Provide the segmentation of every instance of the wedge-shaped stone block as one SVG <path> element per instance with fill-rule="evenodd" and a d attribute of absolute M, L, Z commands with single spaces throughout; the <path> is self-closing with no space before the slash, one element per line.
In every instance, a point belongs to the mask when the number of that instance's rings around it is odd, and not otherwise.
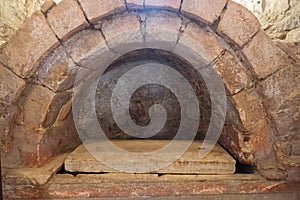
<path fill-rule="evenodd" d="M 68 53 L 76 63 L 82 65 L 90 59 L 91 59 L 100 55 L 109 50 L 102 35 L 100 31 L 94 30 L 83 30 L 72 37 L 66 42 L 63 45 Z M 94 67 L 89 65 L 88 68 L 92 68 Z"/>
<path fill-rule="evenodd" d="M 23 168 L 9 169 L 3 168 L 3 178 L 5 179 L 6 183 L 16 184 L 17 183 L 22 184 L 39 185 L 43 185 L 47 183 L 50 179 L 62 166 L 67 154 L 63 154 L 59 156 L 58 156 L 47 164 L 45 166 L 37 168 Z"/>
<path fill-rule="evenodd" d="M 244 53 L 252 65 L 254 71 L 257 78 L 261 79 L 266 77 L 278 70 L 291 64 L 291 60 L 288 59 L 288 55 L 286 54 L 274 44 L 274 43 L 265 33 L 261 32 L 259 32 L 245 47 L 243 50 Z"/>
<path fill-rule="evenodd" d="M 260 27 L 260 24 L 256 17 L 248 10 L 239 4 L 231 1 L 228 1 L 227 9 L 226 10 L 218 26 L 218 31 L 226 35 L 233 40 L 240 46 L 242 46 L 249 41 L 254 34 L 259 31 Z"/>
<path fill-rule="evenodd" d="M 182 5 L 182 9 L 181 10 L 185 15 L 194 17 L 194 18 L 202 20 L 204 19 L 210 23 L 212 23 L 216 20 L 217 20 L 220 15 L 226 4 L 227 0 L 184 0 Z"/>
<path fill-rule="evenodd" d="M 214 66 L 217 71 L 221 76 L 223 80 L 226 87 L 231 95 L 235 94 L 246 88 L 250 88 L 253 84 L 250 73 L 238 60 L 235 56 L 227 52 L 218 60 Z"/>
<path fill-rule="evenodd" d="M 88 24 L 85 18 L 83 13 L 80 8 L 76 0 L 62 0 L 57 6 L 50 10 L 47 16 L 47 19 L 50 25 L 56 34 L 59 38 L 64 40 L 65 39 L 72 34 L 86 27 L 88 27 Z"/>
<path fill-rule="evenodd" d="M 95 22 L 96 20 L 106 16 L 112 13 L 120 12 L 125 10 L 125 4 L 123 0 L 111 0 L 107 1 L 99 0 L 79 0 L 80 4 L 81 4 L 82 8 L 88 19 L 91 23 Z"/>
<path fill-rule="evenodd" d="M 149 12 L 151 13 L 147 13 L 146 18 L 145 39 L 145 46 L 149 48 L 161 48 L 166 50 L 170 50 L 175 46 L 178 39 L 179 33 L 182 23 L 182 21 L 177 15 L 169 13 Z"/>
<path fill-rule="evenodd" d="M 74 83 L 75 78 L 78 70 L 79 70 L 79 66 L 76 65 L 73 61 L 70 56 L 68 56 L 64 48 L 62 46 L 58 48 L 48 56 L 42 64 L 38 71 L 37 70 L 38 79 L 41 83 L 45 85 L 55 92 L 70 89 Z"/>
<path fill-rule="evenodd" d="M 242 125 L 245 131 L 249 131 L 252 132 L 262 129 L 265 125 L 266 127 L 266 115 L 264 107 L 262 103 L 262 98 L 257 92 L 255 89 L 249 89 L 241 92 L 237 94 L 232 97 L 240 119 Z"/>
<path fill-rule="evenodd" d="M 18 123 L 28 128 L 34 129 L 38 129 L 42 127 L 49 127 L 55 122 L 58 115 L 60 111 L 62 106 L 67 102 L 70 97 L 70 93 L 68 92 L 57 94 L 44 87 L 40 86 L 33 86 L 32 90 L 29 93 L 23 104 L 21 105 L 22 107 L 17 119 Z"/>
<path fill-rule="evenodd" d="M 203 29 L 196 24 L 194 23 L 189 23 L 186 28 L 185 28 L 183 33 L 179 40 L 179 43 L 186 46 L 190 48 L 204 58 L 207 62 L 211 62 L 214 58 L 216 58 L 221 55 L 221 54 L 223 50 L 218 40 L 214 34 L 208 30 Z"/>
<path fill-rule="evenodd" d="M 102 29 L 104 35 L 106 39 L 108 46 L 116 52 L 120 54 L 123 54 L 133 50 L 139 49 L 144 47 L 143 42 L 143 38 L 142 33 L 140 27 L 140 23 L 137 14 L 133 13 L 128 14 L 127 12 L 126 14 L 118 15 L 114 16 L 111 20 L 107 20 L 103 22 Z"/>

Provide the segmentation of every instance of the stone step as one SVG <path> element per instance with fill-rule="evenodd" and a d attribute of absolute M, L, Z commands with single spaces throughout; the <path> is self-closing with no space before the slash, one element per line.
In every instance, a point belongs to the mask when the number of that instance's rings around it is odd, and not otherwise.
<path fill-rule="evenodd" d="M 200 149 L 198 148 L 202 145 L 202 141 L 194 141 L 181 157 L 166 167 L 157 170 L 151 171 L 151 173 L 172 174 L 215 174 L 233 174 L 235 171 L 235 160 L 218 144 L 215 145 L 212 150 L 204 158 L 200 159 L 199 154 Z M 71 172 L 86 172 L 90 173 L 113 172 L 118 172 L 117 170 L 106 166 L 105 163 L 124 166 L 129 163 L 133 162 L 131 156 L 120 154 L 111 154 L 110 152 L 103 150 L 100 151 L 104 158 L 104 162 L 100 162 L 87 151 L 84 145 L 81 145 L 69 155 L 65 161 L 65 170 Z M 162 148 L 170 142 L 169 140 L 114 140 L 113 143 L 120 148 L 132 152 L 151 152 Z M 88 143 L 94 150 L 106 143 L 102 141 L 89 141 Z M 162 164 L 171 153 L 162 153 L 156 158 L 154 162 L 162 162 Z M 146 162 L 147 157 L 146 157 L 134 162 L 139 162 L 136 164 L 142 164 Z M 175 147 L 181 145 L 186 141 L 175 141 Z"/>

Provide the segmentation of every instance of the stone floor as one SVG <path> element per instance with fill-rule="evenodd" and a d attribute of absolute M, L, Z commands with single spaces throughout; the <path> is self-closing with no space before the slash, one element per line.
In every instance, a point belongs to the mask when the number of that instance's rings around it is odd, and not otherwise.
<path fill-rule="evenodd" d="M 55 158 L 48 164 L 42 168 L 10 169 L 2 169 L 3 175 L 3 185 L 4 199 L 114 199 L 118 200 L 129 199 L 156 199 L 160 200 L 177 199 L 226 199 L 240 200 L 249 199 L 270 199 L 275 200 L 280 199 L 297 200 L 300 196 L 300 182 L 274 181 L 270 181 L 258 174 L 230 174 L 226 175 L 166 174 L 151 173 L 147 174 L 140 174 L 118 173 L 114 172 L 106 173 L 90 173 L 67 172 L 64 167 L 63 164 L 68 155 L 64 154 Z M 195 147 L 199 147 L 197 143 Z"/>

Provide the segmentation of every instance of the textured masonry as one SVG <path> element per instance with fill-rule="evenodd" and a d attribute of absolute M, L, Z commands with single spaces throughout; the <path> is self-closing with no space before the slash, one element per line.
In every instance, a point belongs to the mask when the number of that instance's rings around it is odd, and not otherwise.
<path fill-rule="evenodd" d="M 77 69 L 84 68 L 93 71 L 100 63 L 104 64 L 131 50 L 147 47 L 164 49 L 183 57 L 193 63 L 189 51 L 204 57 L 210 67 L 214 67 L 223 79 L 228 95 L 229 110 L 227 114 L 226 123 L 220 142 L 241 162 L 257 165 L 262 174 L 271 179 L 296 179 L 300 164 L 298 160 L 300 153 L 298 146 L 300 139 L 296 134 L 300 132 L 299 101 L 299 64 L 278 47 L 261 31 L 257 19 L 246 9 L 231 1 L 192 1 L 184 0 L 182 5 L 177 1 L 166 1 L 162 4 L 155 0 L 137 1 L 129 0 L 125 1 L 117 0 L 107 1 L 89 0 L 64 0 L 48 12 L 46 17 L 39 11 L 32 15 L 0 51 L 0 77 L 4 77 L 0 83 L 1 93 L 1 114 L 0 118 L 1 142 L 6 147 L 3 162 L 6 167 L 39 166 L 43 165 L 56 155 L 76 146 L 78 142 L 72 121 L 70 97 Z M 127 49 L 117 48 L 121 45 L 128 45 Z M 213 8 L 207 12 L 200 12 L 207 8 Z"/>

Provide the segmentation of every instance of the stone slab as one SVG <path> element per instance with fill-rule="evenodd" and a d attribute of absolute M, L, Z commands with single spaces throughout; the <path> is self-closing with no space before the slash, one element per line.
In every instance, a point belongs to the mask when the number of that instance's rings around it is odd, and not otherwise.
<path fill-rule="evenodd" d="M 50 179 L 62 166 L 65 159 L 68 154 L 62 154 L 52 159 L 49 163 L 42 167 L 36 168 L 21 168 L 13 169 L 3 168 L 2 170 L 3 176 L 3 180 L 4 184 L 7 184 L 12 183 L 16 184 L 20 183 L 26 185 L 43 185 L 47 183 Z"/>
<path fill-rule="evenodd" d="M 235 170 L 235 161 L 220 145 L 216 145 L 210 153 L 205 158 L 201 159 L 199 157 L 199 148 L 203 142 L 199 141 L 194 141 L 187 151 L 178 159 L 170 165 L 162 169 L 155 171 L 156 173 L 171 174 L 233 174 Z M 65 165 L 65 170 L 72 172 L 117 172 L 117 171 L 106 166 L 92 156 L 82 144 L 66 158 Z M 123 149 L 132 152 L 151 152 L 161 148 L 168 144 L 170 140 L 113 140 L 114 144 Z M 115 162 L 121 158 L 110 157 L 109 152 L 102 152 L 107 154 L 107 160 L 104 162 Z M 158 158 L 158 162 L 164 162 L 170 154 L 166 152 L 161 154 L 160 158 Z M 94 141 L 89 143 L 91 146 L 95 147 L 104 142 Z M 178 145 L 185 141 L 175 141 Z M 130 163 L 131 158 L 129 157 L 125 159 Z M 145 163 L 145 160 L 140 160 L 141 164 Z M 123 160 L 125 155 L 120 155 Z M 119 163 L 123 165 L 127 163 Z"/>
<path fill-rule="evenodd" d="M 238 196 L 248 194 L 239 199 L 251 199 L 257 194 L 277 194 L 286 193 L 291 194 L 290 199 L 297 200 L 295 192 L 299 190 L 300 184 L 291 182 L 281 181 L 268 181 L 258 175 L 250 174 L 218 175 L 219 176 L 207 175 L 191 175 L 187 176 L 179 175 L 165 175 L 159 176 L 150 174 L 146 175 L 134 174 L 126 174 L 114 173 L 112 174 L 104 174 L 100 175 L 90 174 L 78 175 L 75 177 L 71 175 L 59 174 L 50 181 L 49 191 L 49 197 L 56 199 L 74 198 L 85 199 L 93 197 L 99 199 L 105 197 L 109 199 L 118 199 L 123 196 L 126 199 L 145 199 L 146 196 L 150 199 L 159 199 L 172 196 L 170 199 L 181 199 L 180 197 L 187 195 L 197 197 L 196 199 L 202 199 L 203 196 L 214 195 L 209 198 L 213 199 L 218 196 L 223 197 L 227 195 L 234 195 Z M 264 199 L 260 196 L 252 199 Z M 226 199 L 233 199 L 231 198 L 223 198 Z M 282 198 L 284 196 L 278 196 Z M 271 198 L 274 200 L 277 198 Z"/>

